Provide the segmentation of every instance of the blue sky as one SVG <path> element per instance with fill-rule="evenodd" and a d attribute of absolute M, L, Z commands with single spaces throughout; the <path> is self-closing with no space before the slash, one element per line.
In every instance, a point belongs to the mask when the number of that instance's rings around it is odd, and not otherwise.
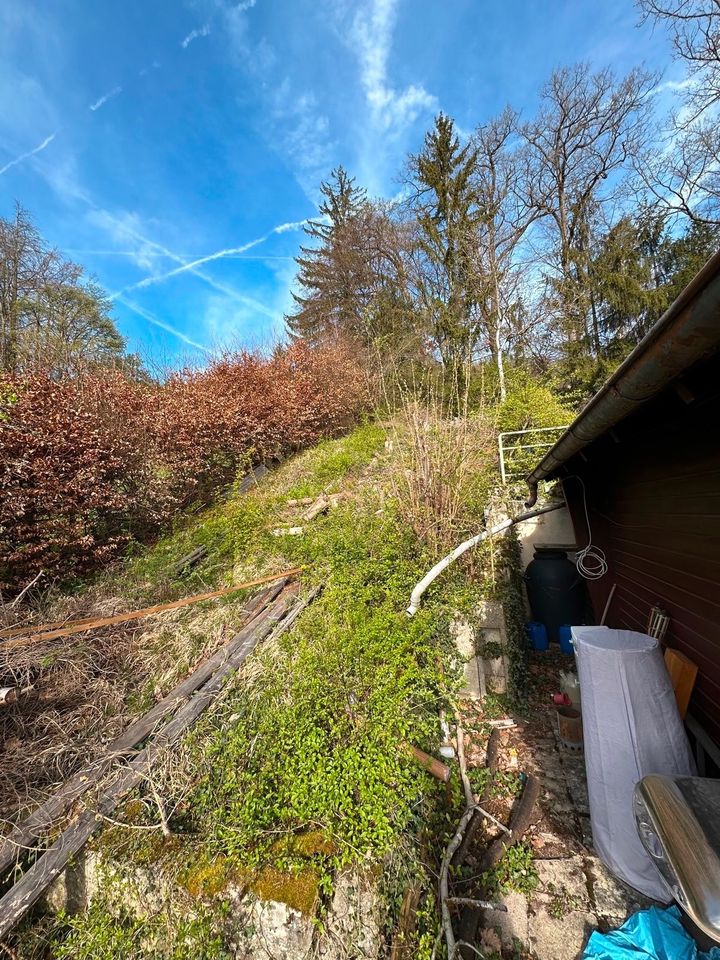
<path fill-rule="evenodd" d="M 642 62 L 671 82 L 681 79 L 664 32 L 639 23 L 632 0 L 443 0 L 142 0 L 0 0 L 0 216 L 8 216 L 16 199 L 28 209 L 47 240 L 85 266 L 114 298 L 114 315 L 131 348 L 166 364 L 202 360 L 206 349 L 226 343 L 263 345 L 282 332 L 282 316 L 289 309 L 302 221 L 314 213 L 318 182 L 342 162 L 374 196 L 395 196 L 406 152 L 417 148 L 436 111 L 443 109 L 467 132 L 510 103 L 529 117 L 535 109 L 540 85 L 555 66 L 582 60 L 623 72 Z"/>

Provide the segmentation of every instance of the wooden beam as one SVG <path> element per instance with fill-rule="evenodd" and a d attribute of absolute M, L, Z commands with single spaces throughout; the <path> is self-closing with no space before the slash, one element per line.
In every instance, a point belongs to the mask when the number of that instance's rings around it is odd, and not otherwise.
<path fill-rule="evenodd" d="M 92 788 L 111 767 L 135 751 L 136 746 L 157 729 L 159 723 L 176 710 L 200 688 L 270 614 L 271 609 L 268 605 L 274 601 L 283 588 L 284 580 L 256 595 L 246 606 L 247 623 L 234 638 L 222 647 L 143 716 L 134 722 L 115 740 L 108 745 L 102 755 L 69 779 L 50 797 L 12 830 L 0 843 L 0 878 L 17 865 L 19 856 L 67 815 L 76 801 Z"/>
<path fill-rule="evenodd" d="M 228 678 L 242 663 L 260 639 L 270 633 L 276 637 L 289 628 L 302 610 L 315 597 L 314 593 L 287 614 L 287 593 L 281 596 L 272 607 L 273 612 L 245 640 L 192 699 L 185 703 L 153 742 L 134 758 L 106 789 L 95 807 L 88 809 L 58 837 L 56 841 L 0 900 L 0 941 L 4 938 L 35 904 L 72 858 L 77 855 L 91 837 L 125 797 L 144 780 L 158 754 L 175 743 L 219 694 Z M 283 610 L 287 615 L 274 629 L 266 632 L 265 627 L 274 616 L 276 620 L 284 615 Z"/>

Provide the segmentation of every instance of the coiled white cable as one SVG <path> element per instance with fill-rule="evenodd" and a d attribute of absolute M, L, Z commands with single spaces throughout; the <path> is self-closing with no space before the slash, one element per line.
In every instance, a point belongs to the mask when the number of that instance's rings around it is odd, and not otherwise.
<path fill-rule="evenodd" d="M 597 580 L 603 577 L 608 571 L 608 565 L 606 556 L 602 549 L 592 544 L 592 533 L 587 504 L 585 483 L 579 475 L 572 475 L 569 479 L 577 479 L 580 483 L 582 488 L 584 509 L 588 534 L 588 542 L 586 546 L 577 552 L 575 563 L 578 571 L 582 577 L 588 580 Z"/>

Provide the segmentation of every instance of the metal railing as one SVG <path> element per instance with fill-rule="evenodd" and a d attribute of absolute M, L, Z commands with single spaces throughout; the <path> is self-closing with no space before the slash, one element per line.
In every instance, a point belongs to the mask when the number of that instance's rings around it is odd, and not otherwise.
<path fill-rule="evenodd" d="M 506 484 L 509 479 L 521 479 L 521 477 L 510 477 L 513 453 L 526 450 L 541 451 L 553 447 L 561 434 L 567 429 L 567 425 L 541 428 L 529 428 L 522 430 L 499 433 L 498 439 L 500 470 L 502 483 Z M 548 443 L 540 440 L 526 444 L 518 441 L 507 442 L 506 438 L 515 437 L 523 439 L 530 434 L 541 434 L 554 432 L 558 435 Z M 523 477 L 536 466 L 535 462 L 528 463 L 524 462 L 522 466 Z M 529 460 L 529 456 L 524 459 Z"/>

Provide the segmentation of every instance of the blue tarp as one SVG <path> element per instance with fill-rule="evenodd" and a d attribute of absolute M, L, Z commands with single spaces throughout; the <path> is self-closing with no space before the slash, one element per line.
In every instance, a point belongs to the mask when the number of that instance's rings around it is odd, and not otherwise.
<path fill-rule="evenodd" d="M 720 947 L 714 947 L 707 953 L 699 951 L 694 941 L 682 926 L 680 910 L 676 905 L 665 909 L 654 907 L 634 914 L 618 929 L 607 934 L 593 932 L 583 955 L 583 960 L 720 960 Z"/>

